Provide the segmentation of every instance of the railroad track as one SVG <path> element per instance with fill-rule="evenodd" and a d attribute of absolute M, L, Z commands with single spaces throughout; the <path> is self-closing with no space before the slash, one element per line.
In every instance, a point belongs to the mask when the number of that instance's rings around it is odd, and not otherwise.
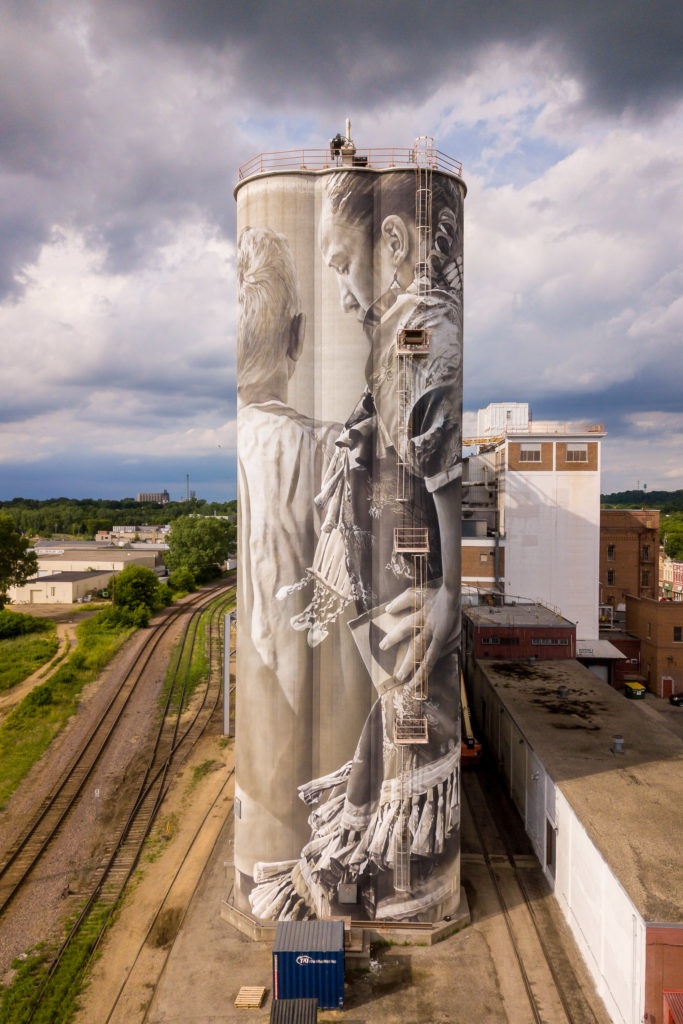
<path fill-rule="evenodd" d="M 139 1005 L 142 997 L 147 1004 L 140 1020 L 140 1024 L 146 1024 L 152 1006 L 154 993 L 167 967 L 173 948 L 173 942 L 169 942 L 162 950 L 154 949 L 153 937 L 159 922 L 168 909 L 176 910 L 179 904 L 183 904 L 183 919 L 202 877 L 200 872 L 189 894 L 184 900 L 176 895 L 176 889 L 182 886 L 182 876 L 191 857 L 192 846 L 228 793 L 232 791 L 233 768 L 228 773 L 219 790 L 203 815 L 189 843 L 179 864 L 168 878 L 165 890 L 144 935 L 139 937 L 130 951 L 130 964 L 113 997 L 108 1012 L 100 1024 L 125 1024 L 130 1018 L 125 1003 L 127 997 Z M 220 841 L 225 829 L 230 827 L 233 810 L 232 803 L 229 812 L 213 844 L 209 858 Z M 176 925 L 180 930 L 182 919 Z"/>
<path fill-rule="evenodd" d="M 111 740 L 131 698 L 168 631 L 185 617 L 187 625 L 172 666 L 171 680 L 147 763 L 137 782 L 136 794 L 126 818 L 110 830 L 99 864 L 90 867 L 86 891 L 82 891 L 72 925 L 60 947 L 50 953 L 37 984 L 33 1001 L 16 1021 L 28 1024 L 36 1019 L 42 1001 L 53 989 L 64 990 L 63 966 L 72 980 L 66 982 L 67 988 L 77 987 L 137 864 L 142 849 L 170 783 L 174 763 L 199 739 L 219 703 L 222 682 L 221 627 L 224 610 L 234 605 L 234 587 L 203 590 L 181 606 L 172 607 L 162 621 L 155 626 L 145 646 L 112 697 L 98 725 L 85 740 L 31 822 L 15 840 L 0 864 L 0 910 L 6 908 L 21 890 L 68 819 Z M 194 690 L 191 711 L 186 703 L 193 653 L 198 645 L 207 645 L 209 669 L 201 687 Z M 74 973 L 71 950 L 77 943 L 82 964 Z M 207 631 L 198 629 L 206 609 L 210 609 Z"/>
<path fill-rule="evenodd" d="M 530 892 L 529 879 L 538 876 L 540 869 L 534 857 L 529 854 L 516 852 L 510 832 L 506 829 L 504 817 L 492 811 L 490 794 L 485 791 L 486 768 L 463 774 L 462 796 L 470 815 L 481 851 L 481 860 L 490 879 L 507 934 L 509 950 L 517 967 L 528 1004 L 527 1014 L 520 1005 L 515 1021 L 537 1024 L 601 1024 L 606 1018 L 597 1016 L 566 954 L 562 943 L 550 920 L 543 920 L 540 910 L 540 898 L 549 896 L 536 884 L 534 894 Z M 477 857 L 463 854 L 463 861 Z"/>

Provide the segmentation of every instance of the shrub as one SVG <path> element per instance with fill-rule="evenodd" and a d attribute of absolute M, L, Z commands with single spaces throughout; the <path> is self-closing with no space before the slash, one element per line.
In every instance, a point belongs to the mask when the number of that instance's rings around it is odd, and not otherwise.
<path fill-rule="evenodd" d="M 175 593 L 182 592 L 186 593 L 193 592 L 196 588 L 196 581 L 195 576 L 191 569 L 185 566 L 181 566 L 169 575 L 169 586 Z"/>
<path fill-rule="evenodd" d="M 7 609 L 0 609 L 0 639 L 8 639 L 34 632 L 45 632 L 54 627 L 49 621 L 25 614 L 14 612 Z"/>

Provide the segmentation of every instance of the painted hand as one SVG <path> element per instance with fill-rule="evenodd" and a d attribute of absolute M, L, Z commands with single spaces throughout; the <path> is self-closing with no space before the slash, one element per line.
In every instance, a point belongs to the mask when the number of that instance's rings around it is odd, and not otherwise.
<path fill-rule="evenodd" d="M 418 592 L 411 590 L 406 591 L 387 605 L 387 611 L 392 614 L 407 612 L 400 622 L 387 633 L 380 645 L 382 650 L 387 650 L 404 640 L 409 639 L 408 648 L 401 662 L 396 665 L 394 676 L 399 683 L 411 683 L 416 692 L 420 689 L 439 659 L 456 640 L 458 632 L 458 616 L 461 596 L 442 586 Z"/>

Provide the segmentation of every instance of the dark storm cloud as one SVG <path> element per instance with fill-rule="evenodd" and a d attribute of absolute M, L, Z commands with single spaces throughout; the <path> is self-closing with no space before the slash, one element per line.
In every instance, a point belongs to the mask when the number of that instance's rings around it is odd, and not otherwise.
<path fill-rule="evenodd" d="M 470 410 L 501 400 L 531 401 L 536 418 L 604 420 L 610 433 L 630 430 L 629 410 L 673 409 L 679 390 L 677 374 L 643 370 L 642 350 L 653 364 L 667 356 L 681 336 L 674 298 L 680 254 L 677 119 L 661 116 L 683 87 L 682 5 L 626 0 L 435 0 L 428 4 L 371 0 L 294 0 L 284 3 L 219 0 L 0 0 L 0 300 L 18 364 L 6 359 L 3 409 L 5 458 L 12 458 L 41 419 L 44 436 L 69 451 L 59 431 L 72 416 L 65 438 L 84 439 L 83 422 L 116 438 L 119 425 L 135 424 L 132 450 L 176 425 L 179 433 L 198 433 L 233 416 L 232 341 L 232 248 L 236 212 L 231 193 L 238 164 L 260 151 L 323 144 L 350 113 L 394 140 L 417 121 L 470 145 L 469 253 L 480 250 L 478 266 L 469 255 L 468 308 L 476 310 L 470 334 L 465 400 Z M 595 127 L 644 140 L 638 157 L 615 144 L 596 156 Z M 515 370 L 496 354 L 515 343 L 524 394 L 503 393 Z M 450 91 L 455 99 L 462 82 L 461 104 L 474 103 L 470 125 L 451 124 Z M 607 360 L 591 358 L 614 347 L 627 380 L 616 385 Z M 76 465 L 68 488 L 53 480 L 45 493 L 82 493 Z M 621 257 L 615 238 L 651 268 L 647 273 Z M 572 394 L 547 369 L 561 362 L 565 379 L 580 381 Z M 485 150 L 502 162 L 497 176 L 488 173 Z M 494 85 L 487 76 L 500 55 L 503 70 Z M 543 175 L 551 165 L 563 176 L 560 187 Z M 587 337 L 585 361 L 568 355 Z M 117 496 L 131 492 L 124 467 Z M 549 119 L 526 126 L 546 104 Z M 566 233 L 555 249 L 547 241 L 557 229 Z M 525 210 L 525 182 L 537 183 Z"/>
<path fill-rule="evenodd" d="M 498 42 L 524 45 L 542 41 L 552 46 L 561 69 L 573 71 L 585 86 L 587 103 L 616 112 L 630 106 L 641 109 L 677 94 L 683 83 L 683 15 L 681 5 L 673 0 L 613 0 L 609 3 L 586 0 L 443 0 L 420 6 L 411 0 L 326 2 L 225 3 L 220 0 L 149 0 L 143 5 L 115 4 L 106 13 L 106 23 L 124 33 L 154 34 L 177 46 L 230 47 L 240 60 L 241 74 L 255 92 L 281 96 L 284 74 L 289 95 L 293 89 L 305 97 L 314 91 L 332 98 L 342 93 L 351 100 L 412 95 L 428 89 L 460 60 L 467 69 L 481 47 Z"/>
<path fill-rule="evenodd" d="M 0 297 L 22 291 L 21 268 L 35 259 L 55 224 L 77 227 L 91 243 L 103 245 L 113 271 L 139 267 L 150 252 L 165 242 L 176 225 L 203 215 L 222 230 L 231 231 L 232 203 L 226 201 L 226 178 L 232 171 L 227 133 L 218 130 L 224 97 L 213 103 L 196 94 L 200 87 L 192 80 L 191 45 L 181 55 L 155 44 L 154 38 L 139 39 L 122 15 L 119 36 L 109 29 L 103 8 L 74 0 L 34 3 L 0 2 L 0 75 L 4 84 L 0 111 Z"/>
<path fill-rule="evenodd" d="M 348 111 L 362 102 L 364 110 L 426 96 L 443 80 L 465 75 L 483 49 L 497 42 L 525 45 L 544 42 L 562 69 L 581 80 L 584 104 L 613 111 L 649 109 L 680 91 L 683 75 L 682 7 L 675 3 L 612 2 L 445 0 L 421 6 L 411 2 L 338 2 L 245 3 L 220 0 L 128 0 L 99 4 L 85 0 L 5 1 L 1 13 L 0 73 L 5 84 L 0 112 L 0 228 L 0 296 L 21 289 L 20 271 L 36 254 L 54 224 L 70 223 L 104 246 L 111 270 L 124 271 L 141 265 L 175 225 L 200 213 L 229 235 L 233 228 L 233 206 L 226 193 L 237 162 L 252 153 L 242 152 L 235 122 L 259 112 L 259 102 L 276 100 L 283 117 L 343 101 Z"/>

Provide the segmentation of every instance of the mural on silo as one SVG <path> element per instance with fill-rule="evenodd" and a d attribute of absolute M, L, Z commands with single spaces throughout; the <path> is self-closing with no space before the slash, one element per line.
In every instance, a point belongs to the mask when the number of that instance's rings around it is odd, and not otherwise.
<path fill-rule="evenodd" d="M 460 520 L 462 361 L 462 213 L 464 184 L 454 175 L 422 168 L 378 171 L 354 168 L 250 178 L 238 186 L 238 358 L 239 546 L 235 837 L 236 899 L 263 921 L 344 914 L 371 919 L 436 920 L 455 910 L 459 902 L 460 727 L 459 722 Z"/>

